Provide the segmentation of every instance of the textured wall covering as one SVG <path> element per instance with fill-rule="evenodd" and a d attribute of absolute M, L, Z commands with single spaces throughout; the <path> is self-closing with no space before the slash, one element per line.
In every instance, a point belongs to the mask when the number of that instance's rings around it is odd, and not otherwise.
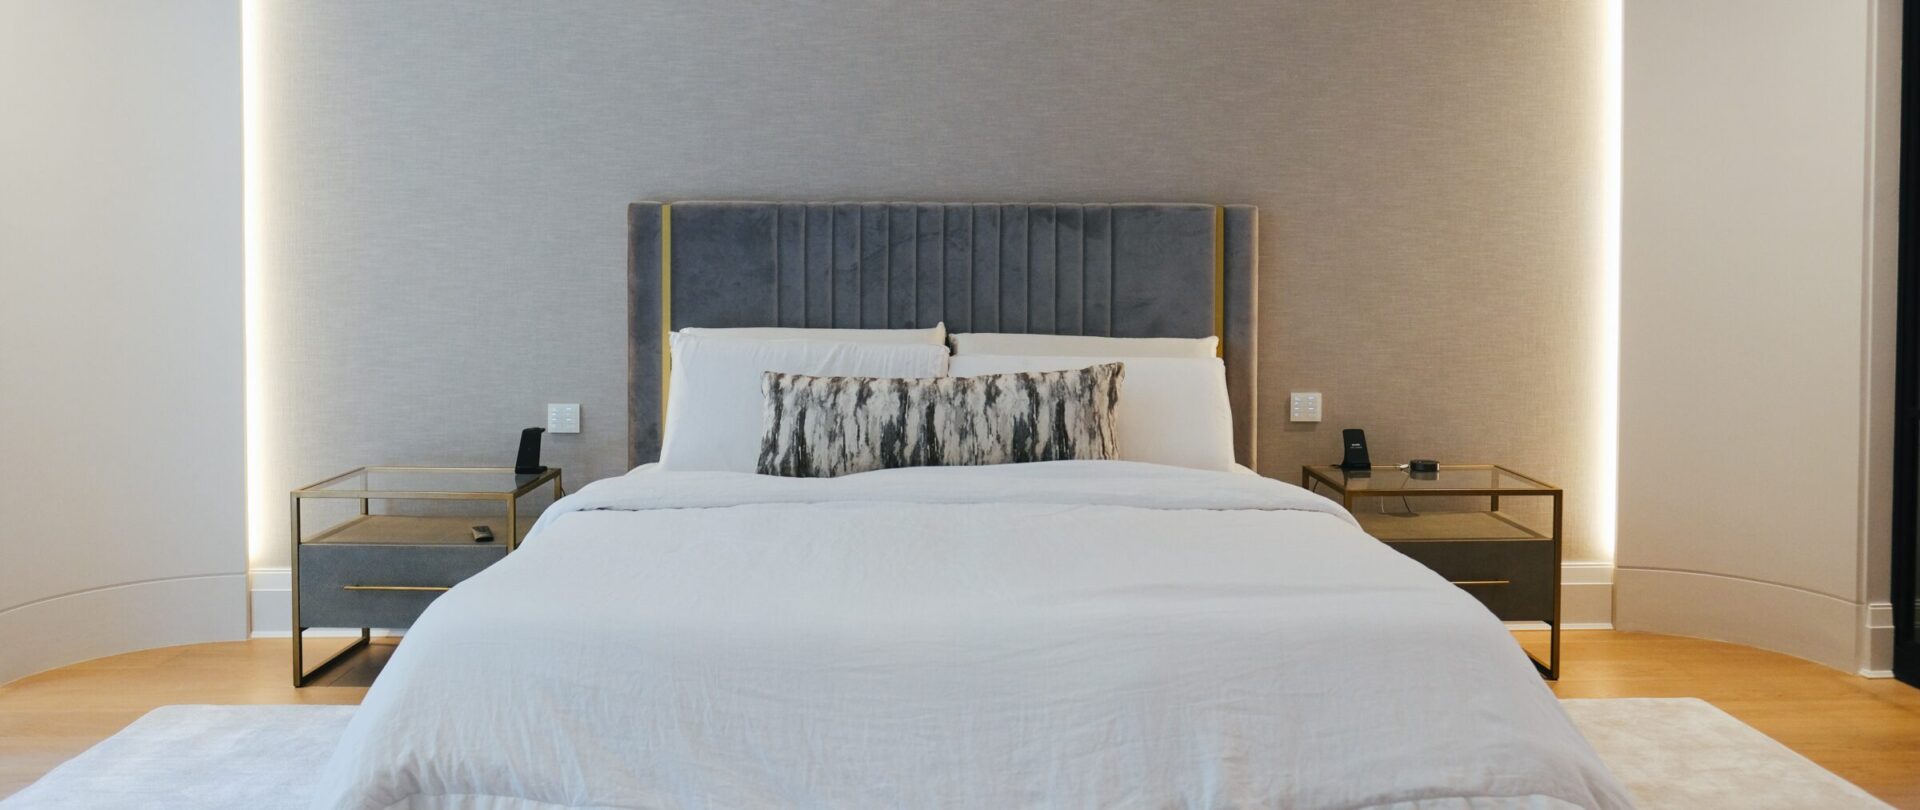
<path fill-rule="evenodd" d="M 0 444 L 6 449 L 0 499 L 0 683 L 46 668 L 139 648 L 241 638 L 247 629 L 244 525 L 241 108 L 239 9 L 231 0 L 188 0 L 159 4 L 130 0 L 8 0 L 0 3 L 0 325 Z"/>
<path fill-rule="evenodd" d="M 271 491 L 361 462 L 480 462 L 506 459 L 515 428 L 540 422 L 545 401 L 583 403 L 583 433 L 549 438 L 549 455 L 576 483 L 621 472 L 623 456 L 625 204 L 642 198 L 1246 202 L 1262 208 L 1262 469 L 1293 479 L 1300 463 L 1333 459 L 1340 426 L 1366 426 L 1380 459 L 1502 460 L 1568 486 L 1573 559 L 1604 554 L 1592 535 L 1596 377 L 1601 9 L 1593 2 L 1060 2 L 700 3 L 495 3 L 454 11 L 439 3 L 347 2 L 268 6 L 265 23 L 266 220 Z M 1324 391 L 1328 423 L 1296 429 L 1281 417 L 1287 390 Z M 256 564 L 285 565 L 282 539 L 256 536 Z"/>

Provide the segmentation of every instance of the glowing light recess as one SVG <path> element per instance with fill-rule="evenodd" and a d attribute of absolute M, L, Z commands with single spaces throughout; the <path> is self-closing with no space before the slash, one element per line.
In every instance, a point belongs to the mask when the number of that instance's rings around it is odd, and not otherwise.
<path fill-rule="evenodd" d="M 1619 432 L 1622 154 L 1623 82 L 1623 0 L 1608 0 L 1603 5 L 1603 38 L 1601 72 L 1601 137 L 1600 264 L 1598 296 L 1600 333 L 1597 342 L 1600 398 L 1594 456 L 1597 460 L 1600 486 L 1595 498 L 1597 540 L 1608 562 L 1613 560 L 1617 543 L 1617 501 L 1619 466 Z"/>

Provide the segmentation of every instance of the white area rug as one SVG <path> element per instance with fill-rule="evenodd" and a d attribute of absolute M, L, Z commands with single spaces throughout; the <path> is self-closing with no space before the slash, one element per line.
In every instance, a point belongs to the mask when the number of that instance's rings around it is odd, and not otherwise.
<path fill-rule="evenodd" d="M 326 705 L 253 705 L 231 706 L 179 705 L 158 708 L 68 762 L 0 804 L 6 810 L 29 808 L 131 808 L 221 810 L 305 808 L 317 785 L 320 771 L 357 707 Z"/>
<path fill-rule="evenodd" d="M 1738 808 L 1796 810 L 1800 808 L 1886 808 L 1890 806 L 1705 701 L 1690 699 L 1572 699 L 1561 703 L 1615 775 L 1631 790 L 1642 808 Z"/>
<path fill-rule="evenodd" d="M 194 808 L 198 810 L 265 810 L 303 807 L 354 706 L 169 706 L 155 710 L 0 804 L 6 810 L 33 808 Z M 1885 804 L 1707 703 L 1692 699 L 1564 700 L 1565 708 L 1645 809 L 1884 808 Z"/>

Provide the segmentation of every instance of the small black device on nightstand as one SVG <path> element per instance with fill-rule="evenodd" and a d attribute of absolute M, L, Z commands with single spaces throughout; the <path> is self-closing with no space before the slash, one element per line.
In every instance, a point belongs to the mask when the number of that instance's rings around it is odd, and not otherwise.
<path fill-rule="evenodd" d="M 1344 429 L 1342 442 L 1344 453 L 1342 462 L 1337 466 L 1341 469 L 1348 471 L 1371 470 L 1371 464 L 1364 433 L 1362 429 Z"/>
<path fill-rule="evenodd" d="M 1437 473 L 1439 470 L 1439 464 L 1436 460 L 1426 459 L 1411 459 L 1408 464 L 1408 471 L 1416 473 Z"/>
<path fill-rule="evenodd" d="M 540 457 L 541 434 L 545 433 L 545 428 L 537 427 L 529 427 L 522 431 L 514 472 L 518 475 L 536 475 L 546 472 L 547 467 L 540 465 Z"/>

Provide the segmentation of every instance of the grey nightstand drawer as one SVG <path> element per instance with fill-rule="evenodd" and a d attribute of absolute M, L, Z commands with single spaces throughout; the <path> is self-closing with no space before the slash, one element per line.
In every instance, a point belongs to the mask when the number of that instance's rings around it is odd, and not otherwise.
<path fill-rule="evenodd" d="M 1503 621 L 1555 621 L 1553 585 L 1557 559 L 1552 539 L 1534 540 L 1469 540 L 1388 542 L 1393 548 L 1422 563 L 1475 596 Z"/>
<path fill-rule="evenodd" d="M 342 544 L 308 543 L 299 548 L 299 624 L 303 627 L 408 627 L 441 592 L 503 558 L 506 552 L 504 544 L 440 545 Z"/>

